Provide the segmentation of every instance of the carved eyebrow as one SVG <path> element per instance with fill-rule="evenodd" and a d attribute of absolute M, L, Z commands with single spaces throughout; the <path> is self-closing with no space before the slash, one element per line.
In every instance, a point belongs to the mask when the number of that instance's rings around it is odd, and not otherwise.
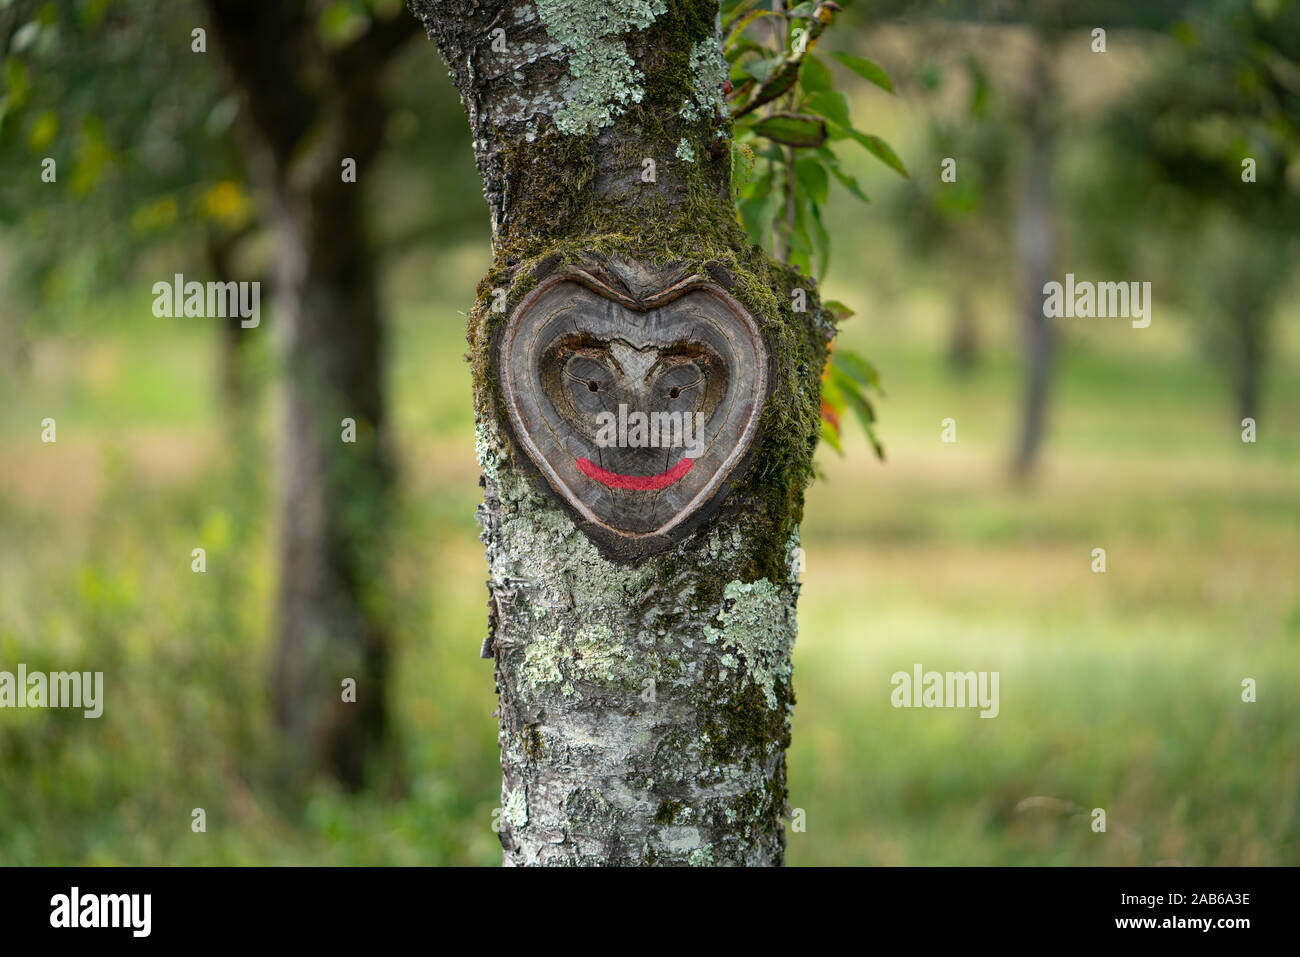
<path fill-rule="evenodd" d="M 696 359 L 701 358 L 712 359 L 717 355 L 706 341 L 694 339 L 688 340 L 679 340 L 660 353 L 663 359 Z"/>
<path fill-rule="evenodd" d="M 695 379 L 695 380 L 689 383 L 681 385 L 675 385 L 671 387 L 676 389 L 680 392 L 688 389 L 692 389 L 698 387 L 704 382 L 704 378 L 702 376 Z"/>
<path fill-rule="evenodd" d="M 680 397 L 682 392 L 694 389 L 700 386 L 704 381 L 702 376 L 692 382 L 682 385 L 674 385 L 664 390 L 663 394 L 667 395 L 670 399 Z"/>
<path fill-rule="evenodd" d="M 581 352 L 585 350 L 598 350 L 605 351 L 608 343 L 586 332 L 574 330 L 574 332 L 555 338 L 548 346 L 546 351 L 558 351 Z"/>

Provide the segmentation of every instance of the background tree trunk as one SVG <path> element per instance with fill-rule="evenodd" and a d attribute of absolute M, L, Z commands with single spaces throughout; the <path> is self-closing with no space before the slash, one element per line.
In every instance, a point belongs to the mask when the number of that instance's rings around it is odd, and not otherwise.
<path fill-rule="evenodd" d="M 1266 324 L 1259 311 L 1250 310 L 1250 305 L 1237 305 L 1231 321 L 1236 332 L 1232 374 L 1234 395 L 1238 422 L 1248 417 L 1260 420 L 1260 398 L 1265 350 L 1264 336 Z"/>
<path fill-rule="evenodd" d="M 793 702 L 790 655 L 795 633 L 797 527 L 818 433 L 821 371 L 832 328 L 806 277 L 763 256 L 738 226 L 730 190 L 730 122 L 719 95 L 725 75 L 717 33 L 717 4 L 654 0 L 615 5 L 574 0 L 411 0 L 439 47 L 466 106 L 493 226 L 494 259 L 468 323 L 484 501 L 479 513 L 490 571 L 488 652 L 496 659 L 503 780 L 500 836 L 507 864 L 778 864 L 784 859 L 785 761 Z M 607 558 L 548 493 L 510 436 L 492 355 L 494 338 L 525 294 L 558 263 L 577 263 L 593 256 L 623 256 L 644 264 L 674 263 L 724 284 L 757 321 L 771 360 L 771 384 L 749 466 L 713 517 L 668 549 L 632 561 Z M 807 312 L 792 311 L 792 289 L 808 290 Z M 492 310 L 495 289 L 505 290 L 506 310 Z"/>
<path fill-rule="evenodd" d="M 208 0 L 209 17 L 236 84 L 244 95 L 246 131 L 255 148 L 250 166 L 272 202 L 268 218 L 278 230 L 275 319 L 283 364 L 283 405 L 279 430 L 277 479 L 278 567 L 274 691 L 277 720 L 287 733 L 286 769 L 291 780 L 324 768 L 352 787 L 362 783 L 365 764 L 383 733 L 387 627 L 383 596 L 386 507 L 390 478 L 383 385 L 383 328 L 360 191 L 371 161 L 383 140 L 386 111 L 378 83 L 387 59 L 417 28 L 410 16 L 374 22 L 363 37 L 335 53 L 322 48 L 313 5 L 301 1 Z M 356 160 L 357 183 L 342 181 L 343 159 Z M 356 703 L 344 702 L 341 687 L 347 678 L 356 680 Z M 343 442 L 344 418 L 356 420 L 356 443 Z"/>
<path fill-rule="evenodd" d="M 1051 380 L 1055 333 L 1049 319 L 1043 315 L 1043 286 L 1055 278 L 1056 230 L 1052 182 L 1055 146 L 1055 132 L 1051 113 L 1054 96 L 1051 69 L 1052 52 L 1047 40 L 1039 38 L 1034 55 L 1033 74 L 1026 96 L 1026 141 L 1022 160 L 1020 199 L 1017 214 L 1016 248 L 1020 266 L 1021 300 L 1025 376 L 1021 420 L 1014 461 L 1014 472 L 1024 478 L 1032 471 L 1043 436 Z"/>
<path fill-rule="evenodd" d="M 962 281 L 958 286 L 953 298 L 947 357 L 949 368 L 955 375 L 963 377 L 970 375 L 980 363 L 980 344 L 975 297 L 970 282 Z"/>
<path fill-rule="evenodd" d="M 1269 321 L 1281 283 L 1277 277 L 1286 275 L 1287 260 L 1285 256 L 1261 254 L 1256 249 L 1240 248 L 1245 244 L 1225 243 L 1215 251 L 1224 265 L 1222 279 L 1212 284 L 1211 302 L 1216 303 L 1222 317 L 1212 338 L 1215 350 L 1227 357 L 1237 423 L 1248 417 L 1260 421 L 1262 414 L 1261 397 L 1268 346 Z M 1284 241 L 1277 244 L 1284 248 Z"/>
<path fill-rule="evenodd" d="M 251 329 L 244 329 L 242 316 L 234 315 L 224 320 L 220 326 L 218 356 L 219 399 L 228 420 L 237 427 L 243 427 L 251 389 L 248 355 L 251 344 L 250 338 Z M 209 226 L 204 235 L 204 252 L 210 280 L 223 283 L 240 281 L 234 265 L 234 256 L 239 243 L 252 230 L 251 226 L 234 233 Z M 267 305 L 263 297 L 261 306 Z"/>

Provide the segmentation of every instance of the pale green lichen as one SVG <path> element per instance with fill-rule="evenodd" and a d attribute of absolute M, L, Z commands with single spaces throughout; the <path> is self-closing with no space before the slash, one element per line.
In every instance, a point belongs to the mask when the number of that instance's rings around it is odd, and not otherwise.
<path fill-rule="evenodd" d="M 751 583 L 732 581 L 725 586 L 724 598 L 729 605 L 716 616 L 722 627 L 707 629 L 706 636 L 708 641 L 721 644 L 724 649 L 735 652 L 743 662 L 745 674 L 762 692 L 769 708 L 778 707 L 777 683 L 789 682 L 791 675 L 790 657 L 794 631 L 790 621 L 794 612 L 778 588 L 765 578 Z M 736 661 L 734 657 L 724 654 L 721 662 Z"/>
<path fill-rule="evenodd" d="M 711 531 L 705 543 L 705 556 L 711 560 L 716 559 L 727 553 L 736 551 L 743 546 L 743 538 L 739 527 L 733 526 L 728 537 L 725 542 L 718 528 Z"/>
<path fill-rule="evenodd" d="M 725 102 L 723 98 L 723 89 L 728 77 L 728 66 L 716 38 L 709 37 L 693 45 L 690 58 L 690 69 L 692 77 L 692 93 L 679 110 L 679 115 L 688 120 L 711 119 L 721 113 L 725 115 Z"/>
<path fill-rule="evenodd" d="M 676 156 L 685 162 L 694 163 L 696 158 L 694 150 L 687 139 L 684 136 L 679 142 L 676 151 Z"/>
<path fill-rule="evenodd" d="M 516 788 L 508 794 L 503 805 L 503 819 L 513 827 L 524 827 L 528 821 L 528 812 L 526 795 L 522 788 Z"/>
<path fill-rule="evenodd" d="M 501 442 L 494 425 L 489 422 L 481 422 L 476 425 L 475 432 L 475 448 L 476 458 L 483 473 L 490 481 L 496 478 L 501 457 Z"/>
<path fill-rule="evenodd" d="M 563 681 L 564 677 L 558 665 L 564 651 L 564 641 L 562 633 L 556 632 L 550 635 L 536 637 L 527 645 L 521 676 L 526 685 L 534 688 Z"/>
<path fill-rule="evenodd" d="M 690 866 L 713 866 L 714 862 L 711 844 L 706 844 L 692 852 L 689 859 Z"/>
<path fill-rule="evenodd" d="M 796 584 L 800 579 L 806 565 L 805 554 L 801 546 L 801 541 L 799 527 L 795 525 L 787 542 L 786 548 L 788 581 Z"/>
<path fill-rule="evenodd" d="M 614 5 L 602 0 L 536 0 L 536 6 L 551 38 L 562 44 L 568 53 L 569 71 L 574 81 L 572 95 L 554 114 L 555 126 L 564 134 L 579 135 L 596 131 L 608 125 L 631 104 L 642 102 L 645 75 L 638 69 L 620 37 L 633 30 L 644 30 L 667 11 L 666 0 L 628 0 Z"/>
<path fill-rule="evenodd" d="M 535 688 L 550 684 L 560 684 L 562 693 L 570 698 L 575 694 L 574 681 L 627 685 L 637 681 L 647 670 L 647 660 L 637 656 L 604 625 L 597 624 L 581 629 L 571 641 L 561 632 L 535 637 L 528 642 L 520 675 L 525 686 Z"/>
<path fill-rule="evenodd" d="M 699 828 L 692 826 L 664 827 L 660 833 L 660 839 L 664 849 L 670 853 L 683 854 L 701 849 Z"/>

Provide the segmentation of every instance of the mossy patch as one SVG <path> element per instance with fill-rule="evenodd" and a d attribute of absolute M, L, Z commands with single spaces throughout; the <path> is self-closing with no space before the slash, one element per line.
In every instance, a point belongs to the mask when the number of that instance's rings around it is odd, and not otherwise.
<path fill-rule="evenodd" d="M 679 815 L 686 806 L 683 801 L 671 799 L 667 799 L 660 802 L 654 818 L 656 823 L 662 826 L 667 826 L 675 824 Z"/>

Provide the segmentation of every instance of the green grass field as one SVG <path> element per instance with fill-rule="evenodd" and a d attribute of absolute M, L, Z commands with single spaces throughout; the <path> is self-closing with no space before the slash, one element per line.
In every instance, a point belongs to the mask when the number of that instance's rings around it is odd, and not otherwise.
<path fill-rule="evenodd" d="M 879 364 L 889 395 L 879 406 L 889 462 L 878 464 L 851 423 L 844 457 L 818 452 L 824 477 L 810 489 L 803 538 L 807 556 L 796 658 L 790 805 L 806 812 L 806 830 L 788 835 L 790 864 L 1300 864 L 1300 364 L 1290 347 L 1275 355 L 1258 444 L 1242 444 L 1221 379 L 1192 350 L 1173 316 L 1142 333 L 1118 324 L 1068 328 L 1040 475 L 1025 487 L 1006 478 L 1020 386 L 1008 318 L 996 299 L 981 302 L 988 352 L 974 376 L 957 380 L 941 363 L 943 299 L 924 290 L 902 301 L 873 303 L 861 288 L 830 286 L 829 294 L 860 306 L 843 339 Z M 27 370 L 0 384 L 0 663 L 54 671 L 92 661 L 107 674 L 105 714 L 95 721 L 57 711 L 9 711 L 0 725 L 0 863 L 497 863 L 491 811 L 499 804 L 492 667 L 477 657 L 486 622 L 485 565 L 472 513 L 479 497 L 461 316 L 485 261 L 469 251 L 442 255 L 435 269 L 398 270 L 392 390 L 402 472 L 399 532 L 391 559 L 397 633 L 395 757 L 375 790 L 357 799 L 321 787 L 302 808 L 278 798 L 267 698 L 271 580 L 270 476 L 263 468 L 270 413 L 247 435 L 230 436 L 215 406 L 215 332 L 201 320 L 153 320 L 144 301 L 106 300 L 71 333 L 38 343 Z M 917 664 L 929 669 L 1000 672 L 1000 715 L 985 721 L 973 711 L 892 708 L 890 674 Z M 207 547 L 208 574 L 190 572 L 190 548 Z M 38 441 L 43 417 L 57 419 L 58 443 Z M 940 420 L 956 418 L 958 442 L 940 443 Z M 191 832 L 191 809 L 206 810 L 207 833 Z M 1107 549 L 1107 573 L 1090 571 L 1095 547 Z M 1257 681 L 1258 702 L 1240 700 L 1245 677 Z M 1092 832 L 1092 808 L 1106 810 L 1107 832 Z"/>

